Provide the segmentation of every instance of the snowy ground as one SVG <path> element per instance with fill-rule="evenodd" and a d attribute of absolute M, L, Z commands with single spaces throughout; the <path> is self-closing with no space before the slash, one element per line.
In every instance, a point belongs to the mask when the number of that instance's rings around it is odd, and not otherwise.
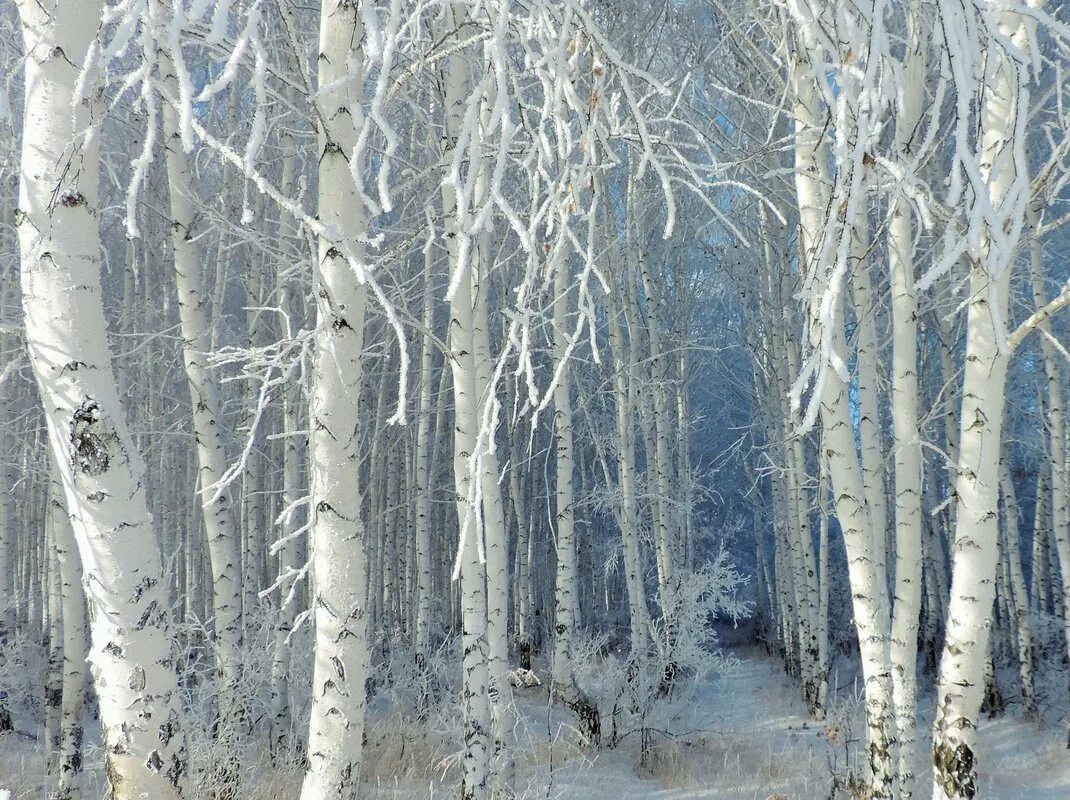
<path fill-rule="evenodd" d="M 861 729 L 861 711 L 853 678 L 834 673 L 833 713 L 825 724 L 808 721 L 796 688 L 784 677 L 779 662 L 753 647 L 737 649 L 738 667 L 704 686 L 685 714 L 673 722 L 673 736 L 655 735 L 649 757 L 641 764 L 638 741 L 628 740 L 616 749 L 591 754 L 576 746 L 568 714 L 545 705 L 545 695 L 533 690 L 517 699 L 523 716 L 518 729 L 516 794 L 525 800 L 621 800 L 822 800 L 848 796 L 832 790 L 857 764 L 857 740 Z M 1070 759 L 1064 746 L 1066 729 L 1056 721 L 1043 728 L 1020 721 L 1013 712 L 997 720 L 983 720 L 980 731 L 981 797 L 987 800 L 1070 800 Z M 370 766 L 376 774 L 368 798 L 444 798 L 452 796 L 457 767 L 448 756 L 425 743 L 397 749 L 387 734 L 378 742 L 372 729 Z M 17 800 L 43 800 L 48 793 L 40 779 L 41 749 L 24 737 L 0 737 L 0 789 L 13 788 Z M 299 775 L 270 778 L 249 798 L 279 800 L 296 797 Z M 929 771 L 919 762 L 921 797 L 927 794 Z M 918 761 L 927 760 L 927 741 Z"/>
<path fill-rule="evenodd" d="M 646 769 L 625 753 L 604 753 L 588 763 L 577 761 L 557 770 L 549 790 L 533 792 L 525 797 L 653 800 L 756 800 L 778 797 L 787 800 L 825 800 L 847 794 L 833 794 L 833 786 L 846 779 L 849 768 L 858 767 L 858 738 L 862 729 L 861 708 L 853 681 L 839 687 L 831 703 L 834 712 L 824 724 L 808 720 L 797 689 L 785 678 L 780 663 L 755 647 L 736 650 L 740 663 L 733 673 L 714 679 L 694 706 L 692 720 L 682 720 L 679 729 L 692 731 L 674 741 L 663 739 Z M 1020 721 L 1012 712 L 1000 719 L 982 721 L 980 732 L 980 797 L 990 800 L 1070 800 L 1070 758 L 1065 747 L 1065 729 L 1059 724 L 1043 728 Z M 919 746 L 919 792 L 923 797 L 930 791 L 927 740 Z M 538 774 L 545 786 L 550 772 L 544 768 Z M 930 696 L 924 722 L 932 719 Z"/>

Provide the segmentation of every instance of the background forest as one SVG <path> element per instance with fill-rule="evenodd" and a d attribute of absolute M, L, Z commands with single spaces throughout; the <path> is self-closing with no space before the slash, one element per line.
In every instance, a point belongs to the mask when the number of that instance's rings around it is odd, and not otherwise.
<path fill-rule="evenodd" d="M 0 0 L 0 798 L 258 798 L 650 796 L 852 798 L 1070 798 L 1066 753 L 1070 692 L 1070 449 L 1063 417 L 1070 295 L 1070 6 L 1054 1 L 606 0 Z"/>

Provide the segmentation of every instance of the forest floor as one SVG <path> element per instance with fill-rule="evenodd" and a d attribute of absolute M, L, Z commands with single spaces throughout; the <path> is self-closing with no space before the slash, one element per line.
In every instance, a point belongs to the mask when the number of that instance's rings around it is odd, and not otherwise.
<path fill-rule="evenodd" d="M 864 730 L 859 685 L 850 677 L 831 693 L 829 718 L 821 723 L 808 719 L 798 688 L 785 676 L 780 662 L 755 646 L 733 650 L 739 664 L 731 672 L 714 677 L 699 693 L 688 715 L 674 721 L 675 736 L 661 738 L 643 764 L 625 748 L 600 754 L 592 761 L 574 761 L 557 768 L 552 780 L 547 767 L 536 769 L 527 798 L 606 800 L 622 798 L 636 800 L 826 800 L 850 797 L 844 788 L 850 770 L 860 768 L 858 741 Z M 1066 753 L 1066 725 L 1054 722 L 1042 727 L 1019 719 L 1014 707 L 997 719 L 982 718 L 979 743 L 980 783 L 978 796 L 987 800 L 1070 800 L 1070 759 Z M 926 730 L 919 730 L 927 738 L 919 742 L 918 795 L 925 798 L 931 791 L 931 772 L 928 767 L 929 742 Z M 934 714 L 934 698 L 931 691 L 923 699 L 922 725 L 926 729 Z"/>
<path fill-rule="evenodd" d="M 859 684 L 848 666 L 833 671 L 829 718 L 821 724 L 808 719 L 797 688 L 784 674 L 780 662 L 755 646 L 732 649 L 737 665 L 703 684 L 683 711 L 649 736 L 644 758 L 638 737 L 627 737 L 618 747 L 593 753 L 579 746 L 570 715 L 558 706 L 547 706 L 545 690 L 519 691 L 515 783 L 517 797 L 528 800 L 838 800 L 851 796 L 843 788 L 851 769 L 859 769 L 859 740 L 863 729 Z M 1070 800 L 1070 759 L 1065 748 L 1066 729 L 1061 702 L 1049 704 L 1049 722 L 1042 726 L 1021 721 L 1014 706 L 1002 718 L 981 720 L 979 753 L 981 798 L 988 800 Z M 445 738 L 435 734 L 433 721 L 421 730 L 411 721 L 399 728 L 389 715 L 374 721 L 369 732 L 366 797 L 378 800 L 433 800 L 455 796 L 458 765 Z M 44 753 L 39 744 L 23 736 L 0 736 L 0 790 L 13 789 L 15 800 L 45 800 L 50 793 L 43 772 Z M 248 800 L 293 800 L 299 792 L 299 769 L 283 774 L 262 764 L 244 796 Z M 919 742 L 919 797 L 929 794 L 928 741 Z M 923 730 L 932 718 L 933 698 L 930 690 L 923 698 Z M 102 791 L 95 780 L 85 800 L 97 800 Z M 1052 681 L 1050 695 L 1060 694 L 1061 679 Z"/>

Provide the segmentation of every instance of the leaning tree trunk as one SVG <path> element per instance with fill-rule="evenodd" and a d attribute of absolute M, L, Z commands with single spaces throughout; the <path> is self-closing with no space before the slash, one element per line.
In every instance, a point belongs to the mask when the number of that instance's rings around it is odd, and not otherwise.
<path fill-rule="evenodd" d="M 25 42 L 25 127 L 38 134 L 23 141 L 18 225 L 27 347 L 45 412 L 50 440 L 92 599 L 92 663 L 103 730 L 106 773 L 115 800 L 148 796 L 158 800 L 184 797 L 187 787 L 187 756 L 178 695 L 170 615 L 157 538 L 147 508 L 143 466 L 134 448 L 120 404 L 109 350 L 101 294 L 98 218 L 98 137 L 83 135 L 100 110 L 96 73 L 91 67 L 84 97 L 76 97 L 76 86 L 103 8 L 97 0 L 18 2 Z"/>
<path fill-rule="evenodd" d="M 828 464 L 836 511 L 846 550 L 853 609 L 865 683 L 867 737 L 866 748 L 871 791 L 874 798 L 891 797 L 894 774 L 893 715 L 889 652 L 890 620 L 885 572 L 878 569 L 872 549 L 885 546 L 882 533 L 879 543 L 873 534 L 862 473 L 857 454 L 850 407 L 849 387 L 835 368 L 828 364 L 819 397 L 823 447 Z M 817 92 L 800 61 L 795 64 L 796 180 L 800 220 L 800 260 L 807 265 L 807 274 L 816 274 L 823 285 L 826 265 L 813 263 L 818 259 L 827 203 L 824 170 L 825 149 L 821 142 L 823 119 L 819 111 Z M 837 300 L 827 315 L 819 309 L 822 298 L 818 293 L 811 309 L 811 335 L 815 337 L 814 347 L 819 349 L 823 326 L 831 326 L 831 356 L 843 364 L 848 363 L 842 298 Z M 795 59 L 803 58 L 801 46 Z M 856 236 L 850 229 L 844 235 Z"/>
<path fill-rule="evenodd" d="M 312 553 L 314 591 L 311 602 L 315 617 L 315 654 L 307 768 L 301 792 L 301 800 L 347 800 L 356 795 L 362 758 L 369 653 L 367 637 L 365 547 L 357 447 L 366 289 L 360 284 L 348 259 L 362 259 L 361 239 L 367 234 L 366 211 L 350 174 L 350 159 L 358 158 L 356 122 L 362 119 L 362 26 L 358 7 L 344 0 L 328 0 L 321 9 L 318 66 L 319 220 L 340 239 L 337 244 L 321 237 L 318 246 L 315 349 L 310 414 Z"/>
<path fill-rule="evenodd" d="M 937 713 L 933 736 L 934 800 L 971 800 L 977 793 L 977 723 L 985 686 L 984 673 L 988 653 L 998 554 L 998 525 L 999 467 L 1008 349 L 1000 344 L 996 320 L 1007 320 L 1014 247 L 1005 230 L 989 231 L 977 257 L 970 260 L 966 346 L 959 434 L 952 580 L 944 650 L 940 666 Z M 996 51 L 1004 45 L 990 44 L 989 60 L 995 59 L 991 79 L 986 81 L 981 115 L 981 177 L 987 184 L 992 209 L 1017 201 L 1008 196 L 1018 178 L 1017 129 L 1020 115 L 1028 114 L 1028 90 L 1023 84 L 1020 68 L 1010 53 Z M 1023 51 L 1028 51 L 1029 36 L 1020 14 L 1000 10 L 999 31 Z"/>

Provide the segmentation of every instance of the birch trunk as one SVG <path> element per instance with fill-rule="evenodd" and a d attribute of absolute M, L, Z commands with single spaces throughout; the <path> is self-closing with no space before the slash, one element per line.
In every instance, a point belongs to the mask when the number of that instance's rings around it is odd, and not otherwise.
<path fill-rule="evenodd" d="M 456 505 L 460 535 L 460 575 L 463 685 L 462 700 L 464 750 L 461 800 L 484 800 L 491 795 L 491 768 L 492 751 L 489 658 L 487 634 L 487 579 L 485 566 L 481 561 L 479 544 L 482 522 L 482 512 L 471 483 L 481 476 L 472 474 L 471 461 L 476 452 L 479 422 L 474 333 L 474 301 L 471 271 L 480 251 L 472 245 L 470 234 L 459 229 L 457 188 L 443 180 L 441 191 L 445 221 L 451 283 L 455 288 L 450 304 L 449 340 L 455 414 L 453 471 Z M 469 66 L 461 55 L 452 55 L 447 61 L 444 112 L 448 149 L 442 161 L 450 163 L 465 113 Z M 465 19 L 465 11 L 458 3 L 452 7 L 453 22 L 460 25 Z M 462 236 L 468 239 L 464 242 L 469 263 L 463 263 Z M 458 280 L 458 270 L 469 271 Z M 469 169 L 479 169 L 479 164 L 469 164 Z"/>
<path fill-rule="evenodd" d="M 8 638 L 14 634 L 16 623 L 15 563 L 16 526 L 15 509 L 10 492 L 3 490 L 0 494 L 0 668 L 5 666 L 8 647 Z M 9 445 L 6 430 L 0 441 L 0 486 L 11 487 L 15 484 L 15 471 L 8 466 L 15 461 L 17 449 Z M 13 416 L 14 404 L 10 402 L 12 381 L 10 377 L 0 384 L 0 414 L 5 421 Z M 13 727 L 13 719 L 9 708 L 6 690 L 0 689 L 0 733 L 11 731 Z M 5 280 L 0 287 L 0 306 L 7 307 L 7 302 L 13 293 Z M 9 354 L 13 346 L 6 334 L 0 329 L 0 353 Z M 0 211 L 9 212 L 9 208 L 4 207 Z"/>
<path fill-rule="evenodd" d="M 302 497 L 302 465 L 306 449 L 299 446 L 302 397 L 305 386 L 303 380 L 292 380 L 282 391 L 282 428 L 283 438 L 281 442 L 282 480 L 281 502 L 285 512 L 281 521 L 282 546 L 278 551 L 277 566 L 280 575 L 291 573 L 302 563 L 298 539 L 299 516 L 297 507 Z M 271 682 L 271 712 L 269 750 L 274 757 L 297 750 L 290 744 L 295 729 L 290 707 L 295 700 L 291 693 L 290 668 L 292 657 L 289 639 L 296 617 L 299 592 L 294 589 L 281 589 L 275 619 Z M 280 269 L 276 285 L 276 291 L 281 307 L 289 316 L 288 334 L 305 319 L 305 305 L 302 294 L 293 288 Z M 295 181 L 295 151 L 293 138 L 287 135 L 282 139 L 288 150 L 283 160 L 281 184 L 285 192 L 292 191 Z M 301 258 L 299 249 L 304 244 L 295 230 L 287 225 L 280 232 L 280 240 L 294 244 L 294 260 Z M 286 603 L 290 591 L 295 595 Z M 273 522 L 279 516 L 276 512 L 272 517 Z"/>
<path fill-rule="evenodd" d="M 499 464 L 494 445 L 495 430 L 489 430 L 481 459 L 480 485 L 482 498 L 486 566 L 487 618 L 491 711 L 495 750 L 496 794 L 508 791 L 513 776 L 512 731 L 515 725 L 508 661 L 509 597 L 509 547 L 504 505 L 499 480 Z M 480 272 L 474 274 L 475 287 L 473 340 L 476 389 L 481 424 L 486 417 L 481 410 L 494 402 L 492 382 L 493 363 L 489 335 L 488 295 L 490 288 L 486 276 L 489 270 L 489 244 L 485 237 L 479 248 Z"/>
<path fill-rule="evenodd" d="M 300 499 L 301 456 L 298 447 L 300 392 L 297 386 L 285 388 L 283 396 L 284 453 L 283 458 L 283 507 L 292 510 L 283 518 L 281 534 L 285 543 L 279 551 L 278 563 L 281 575 L 297 569 L 300 562 L 297 541 L 297 511 L 293 509 Z M 289 675 L 291 660 L 291 647 L 288 640 L 295 622 L 297 597 L 287 602 L 287 593 L 282 591 L 275 626 L 275 637 L 272 667 L 272 707 L 270 748 L 273 754 L 279 755 L 289 749 L 288 741 L 293 733 L 293 721 L 290 709 L 295 699 L 292 695 Z"/>
<path fill-rule="evenodd" d="M 902 800 L 915 796 L 917 688 L 917 646 L 922 584 L 922 471 L 918 403 L 918 310 L 915 285 L 913 224 L 908 199 L 898 192 L 893 198 L 888 233 L 892 315 L 892 364 L 891 409 L 894 428 L 895 548 L 894 599 L 890 650 L 898 747 L 898 797 Z M 910 143 L 920 117 L 924 90 L 922 45 L 912 26 L 914 36 L 907 60 L 896 130 L 896 145 L 903 161 L 910 159 Z"/>
<path fill-rule="evenodd" d="M 301 792 L 301 800 L 348 800 L 357 796 L 362 754 L 369 654 L 367 637 L 365 559 L 365 533 L 361 512 L 357 443 L 362 379 L 362 355 L 366 294 L 340 246 L 355 260 L 363 259 L 362 239 L 367 231 L 366 211 L 350 175 L 350 160 L 356 158 L 357 126 L 362 118 L 362 27 L 358 7 L 344 0 L 330 0 L 322 6 L 320 18 L 317 94 L 319 158 L 318 216 L 323 224 L 341 238 L 341 246 L 321 238 L 318 247 L 315 348 L 310 416 L 312 547 L 315 629 L 315 655 L 307 769 Z"/>
<path fill-rule="evenodd" d="M 675 574 L 678 555 L 676 544 L 676 528 L 671 517 L 670 503 L 672 494 L 671 485 L 672 480 L 669 450 L 669 420 L 667 378 L 663 361 L 660 329 L 656 311 L 657 301 L 653 279 L 645 252 L 640 245 L 638 251 L 639 270 L 645 297 L 646 324 L 650 357 L 650 377 L 653 397 L 652 408 L 654 445 L 647 458 L 652 462 L 656 492 L 654 503 L 655 540 L 658 548 L 659 579 L 661 594 L 666 595 L 676 590 Z M 674 633 L 669 629 L 670 651 L 674 645 Z"/>
<path fill-rule="evenodd" d="M 479 478 L 471 474 L 470 460 L 477 447 L 478 418 L 472 331 L 472 291 L 470 280 L 462 280 L 451 301 L 450 344 L 455 406 L 454 471 L 458 523 L 461 531 L 460 577 L 464 687 L 464 781 L 462 792 L 463 800 L 482 800 L 490 795 L 490 766 L 492 751 L 489 658 L 487 635 L 486 569 L 480 558 L 479 545 L 482 524 L 480 504 L 471 502 L 472 492 L 471 482 Z M 448 224 L 457 225 L 446 200 Z M 456 269 L 456 253 L 451 251 L 451 268 Z"/>
<path fill-rule="evenodd" d="M 848 386 L 835 369 L 828 367 L 819 400 L 822 425 L 822 445 L 828 460 L 835 505 L 846 549 L 853 608 L 865 683 L 867 732 L 866 750 L 872 798 L 891 797 L 894 774 L 893 708 L 892 703 L 889 649 L 890 622 L 885 571 L 879 570 L 874 553 L 875 542 L 862 473 L 856 453 Z M 824 186 L 825 149 L 821 141 L 823 123 L 814 87 L 797 61 L 794 81 L 796 92 L 795 180 L 800 216 L 800 261 L 821 274 L 826 267 L 812 263 L 817 256 L 827 203 Z M 831 326 L 831 357 L 847 364 L 847 351 L 841 300 L 819 322 L 820 308 L 811 308 L 811 335 L 820 336 L 821 326 Z"/>
<path fill-rule="evenodd" d="M 1045 320 L 1040 323 L 1040 339 L 1046 383 L 1046 427 L 1049 435 L 1047 473 L 1045 477 L 1050 477 L 1051 517 L 1051 529 L 1060 568 L 1061 590 L 1065 608 L 1070 600 L 1070 504 L 1069 490 L 1065 466 L 1066 455 L 1064 418 L 1062 413 L 1063 390 L 1059 356 L 1051 343 L 1049 323 Z M 1030 244 L 1031 281 L 1034 303 L 1039 310 L 1046 304 L 1043 276 L 1043 257 L 1039 239 L 1034 235 Z M 1063 618 L 1067 652 L 1070 652 L 1070 613 Z M 1030 227 L 1036 230 L 1037 222 L 1035 210 L 1030 208 Z"/>
<path fill-rule="evenodd" d="M 229 491 L 212 488 L 223 476 L 227 467 L 217 382 L 206 362 L 212 343 L 212 328 L 209 318 L 209 297 L 194 236 L 195 213 L 188 161 L 182 145 L 178 113 L 170 103 L 164 101 L 162 114 L 171 219 L 171 239 L 183 350 L 183 359 L 191 403 L 203 521 L 212 571 L 212 607 L 218 677 L 220 681 L 220 714 L 225 735 L 233 736 L 241 713 L 236 702 L 240 694 L 243 635 L 243 612 L 241 560 L 238 531 Z M 164 90 L 171 98 L 177 97 L 177 81 L 169 55 L 161 55 Z"/>
<path fill-rule="evenodd" d="M 575 531 L 573 438 L 571 392 L 568 364 L 566 360 L 559 372 L 559 378 L 553 392 L 556 465 L 556 490 L 555 543 L 557 558 L 555 593 L 555 616 L 553 660 L 553 676 L 554 690 L 560 698 L 578 717 L 582 731 L 590 743 L 597 745 L 600 738 L 600 721 L 598 708 L 581 691 L 576 682 L 573 663 L 573 645 L 578 623 L 578 590 L 577 547 Z M 567 358 L 568 278 L 566 263 L 558 263 L 556 267 L 553 328 L 555 361 L 561 362 Z"/>
<path fill-rule="evenodd" d="M 1033 536 L 1031 554 L 1030 599 L 1034 611 L 1040 614 L 1049 614 L 1047 573 L 1048 555 L 1048 472 L 1043 462 L 1037 474 L 1033 526 Z M 1040 408 L 1041 415 L 1045 414 L 1042 402 Z M 1045 643 L 1041 643 L 1042 651 Z"/>
<path fill-rule="evenodd" d="M 75 89 L 103 8 L 97 0 L 76 0 L 66 3 L 18 2 L 25 43 L 25 130 L 43 133 L 23 141 L 18 225 L 27 347 L 45 412 L 49 437 L 92 597 L 93 667 L 103 730 L 106 771 L 113 798 L 124 800 L 148 796 L 158 800 L 184 797 L 187 787 L 187 758 L 176 679 L 173 643 L 158 541 L 147 508 L 143 466 L 134 448 L 119 401 L 109 349 L 101 296 L 98 226 L 98 131 L 82 136 L 100 112 L 97 75 L 91 66 L 86 98 L 75 97 Z"/>
<path fill-rule="evenodd" d="M 54 493 L 52 503 L 53 540 L 58 567 L 62 613 L 62 687 L 60 732 L 55 771 L 58 776 L 56 800 L 78 800 L 82 794 L 84 779 L 82 765 L 84 734 L 83 719 L 87 678 L 86 661 L 86 603 L 83 589 L 82 572 L 73 530 L 63 500 L 63 490 L 52 468 Z"/>
<path fill-rule="evenodd" d="M 954 554 L 945 646 L 940 667 L 937 714 L 933 738 L 934 800 L 968 800 L 977 794 L 977 721 L 982 700 L 997 568 L 999 464 L 1008 354 L 1000 347 L 995 319 L 1007 320 L 1013 254 L 1004 231 L 998 231 L 1004 251 L 993 260 L 990 240 L 982 243 L 983 251 L 970 265 L 965 362 L 959 431 Z M 988 56 L 996 60 L 994 78 L 986 84 L 981 115 L 981 178 L 987 182 L 992 208 L 1001 208 L 1016 178 L 1016 121 L 1028 111 L 1028 95 L 1018 68 L 1008 53 L 992 52 Z M 998 14 L 1000 32 L 1016 46 L 1028 51 L 1028 34 L 1020 14 L 1001 10 Z"/>
<path fill-rule="evenodd" d="M 880 404 L 878 396 L 878 361 L 880 357 L 876 328 L 876 309 L 870 272 L 868 231 L 864 213 L 858 227 L 853 233 L 853 249 L 854 269 L 851 279 L 851 296 L 853 303 L 856 328 L 857 348 L 856 355 L 858 428 L 859 432 L 861 472 L 872 540 L 871 553 L 878 576 L 884 581 L 888 580 L 888 528 L 887 495 L 884 482 L 883 428 L 880 417 Z"/>
<path fill-rule="evenodd" d="M 638 510 L 636 506 L 636 462 L 634 418 L 634 394 L 624 337 L 619 315 L 611 313 L 608 322 L 610 342 L 613 355 L 613 384 L 615 393 L 618 446 L 618 488 L 620 495 L 620 525 L 624 558 L 625 580 L 629 603 L 630 621 L 630 658 L 642 660 L 650 644 L 650 620 L 647 605 L 638 530 Z"/>
<path fill-rule="evenodd" d="M 1020 510 L 1017 503 L 1016 495 L 1008 464 L 1005 459 L 1001 465 L 1000 484 L 1003 499 L 1005 520 L 1004 547 L 1007 557 L 1011 594 L 1010 602 L 1013 616 L 1012 621 L 1016 629 L 1017 651 L 1021 688 L 1021 700 L 1024 714 L 1029 720 L 1039 719 L 1033 673 L 1033 639 L 1029 603 L 1021 561 L 1019 523 Z"/>
<path fill-rule="evenodd" d="M 43 535 L 40 540 L 42 548 L 41 580 L 47 580 L 45 596 L 43 627 L 48 655 L 44 677 L 43 695 L 44 717 L 44 739 L 48 754 L 48 770 L 53 773 L 56 769 L 61 746 L 60 733 L 62 710 L 64 659 L 64 643 L 58 558 L 56 552 L 56 528 L 64 522 L 63 504 L 58 498 L 63 489 L 51 481 L 48 496 L 48 508 Z"/>
<path fill-rule="evenodd" d="M 420 384 L 417 411 L 417 428 L 415 454 L 416 507 L 415 512 L 415 549 L 417 596 L 416 602 L 415 649 L 417 659 L 425 662 L 429 654 L 432 593 L 432 560 L 430 526 L 430 438 L 432 419 L 431 403 L 433 386 L 432 344 L 431 331 L 434 319 L 431 281 L 433 258 L 429 247 L 425 254 L 422 323 L 424 330 L 419 366 Z M 442 397 L 437 402 L 444 402 Z"/>
<path fill-rule="evenodd" d="M 525 455 L 520 434 L 517 430 L 515 420 L 511 419 L 509 425 L 511 466 L 509 471 L 510 489 L 510 499 L 517 525 L 515 557 L 515 645 L 519 668 L 531 670 L 535 646 L 533 612 L 532 583 L 533 551 L 532 521 L 528 514 L 526 499 L 527 481 L 521 478 L 521 457 Z M 517 384 L 513 380 L 514 392 Z"/>

